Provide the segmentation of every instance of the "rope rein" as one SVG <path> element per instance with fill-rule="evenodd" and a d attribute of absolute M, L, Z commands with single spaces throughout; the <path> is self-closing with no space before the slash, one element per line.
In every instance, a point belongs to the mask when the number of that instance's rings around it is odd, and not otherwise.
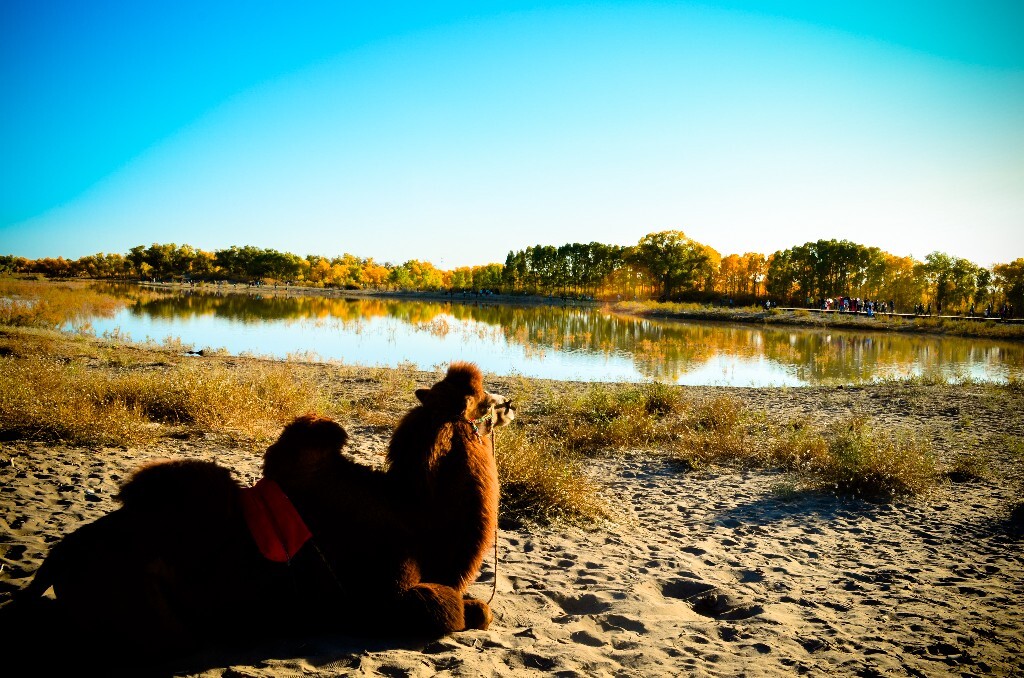
<path fill-rule="evenodd" d="M 493 552 L 494 560 L 492 590 L 490 597 L 487 602 L 488 607 L 496 596 L 496 591 L 498 575 L 498 523 L 497 516 L 495 516 L 495 524 L 493 545 L 494 553 Z M 496 452 L 494 426 L 493 424 L 490 432 L 492 447 L 492 456 L 496 457 Z"/>
<path fill-rule="evenodd" d="M 485 422 L 490 423 L 490 428 L 489 432 L 492 449 L 492 456 L 496 458 L 495 428 L 497 415 L 496 409 L 492 407 L 488 414 L 474 420 L 468 420 L 472 428 L 474 433 L 479 440 L 483 439 L 480 433 L 479 426 Z M 494 560 L 492 588 L 490 597 L 487 602 L 487 606 L 492 602 L 496 594 L 498 571 L 498 541 L 499 529 L 496 515 L 495 524 L 493 546 L 493 556 Z M 504 406 L 507 410 L 512 407 L 511 400 L 496 407 Z"/>

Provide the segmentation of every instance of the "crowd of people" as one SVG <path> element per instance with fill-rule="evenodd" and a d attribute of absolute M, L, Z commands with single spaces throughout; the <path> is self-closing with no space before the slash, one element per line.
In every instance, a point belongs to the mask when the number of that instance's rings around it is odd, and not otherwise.
<path fill-rule="evenodd" d="M 998 315 L 1001 319 L 1014 318 L 1014 306 L 1005 301 L 996 311 L 991 303 L 988 304 L 984 310 L 984 318 L 990 318 Z M 969 313 L 971 317 L 976 315 L 974 303 L 972 304 Z"/>
<path fill-rule="evenodd" d="M 891 314 L 896 313 L 894 300 L 884 301 L 844 297 L 840 296 L 836 298 L 826 298 L 819 300 L 818 306 L 822 311 L 834 310 L 840 312 L 863 313 L 870 317 L 876 314 Z"/>

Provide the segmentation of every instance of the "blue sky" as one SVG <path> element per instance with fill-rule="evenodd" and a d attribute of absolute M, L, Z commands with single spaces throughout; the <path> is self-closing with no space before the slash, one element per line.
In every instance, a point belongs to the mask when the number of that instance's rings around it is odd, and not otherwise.
<path fill-rule="evenodd" d="M 349 253 L 397 263 L 416 257 L 445 267 L 503 261 L 508 250 L 576 241 L 632 244 L 648 232 L 676 228 L 722 252 L 772 251 L 820 238 L 846 238 L 902 255 L 942 250 L 987 265 L 1024 256 L 1024 5 L 1016 1 L 709 2 L 705 3 L 387 2 L 46 2 L 5 0 L 0 13 L 0 254 L 75 257 L 156 242 L 188 243 L 206 250 L 248 244 L 307 254 Z"/>

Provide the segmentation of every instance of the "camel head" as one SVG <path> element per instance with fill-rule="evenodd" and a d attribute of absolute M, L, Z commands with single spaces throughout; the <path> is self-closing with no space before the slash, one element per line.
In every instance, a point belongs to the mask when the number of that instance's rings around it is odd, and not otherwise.
<path fill-rule="evenodd" d="M 483 384 L 482 374 L 475 364 L 463 362 L 453 362 L 444 378 L 428 389 L 417 389 L 415 395 L 425 408 L 441 420 L 452 421 L 463 419 L 474 420 L 487 413 L 490 406 Z"/>
<path fill-rule="evenodd" d="M 483 390 L 483 380 L 479 369 L 471 363 L 453 362 L 444 379 L 427 389 L 419 389 L 414 393 L 424 407 L 437 413 L 444 420 L 449 421 L 463 419 L 486 427 L 486 431 L 507 425 L 515 418 L 515 409 L 510 400 L 506 397 Z"/>
<path fill-rule="evenodd" d="M 286 491 L 304 488 L 313 485 L 341 459 L 341 450 L 348 440 L 347 432 L 333 420 L 312 414 L 307 414 L 299 417 L 285 427 L 278 439 L 265 453 L 263 473 L 264 477 L 277 481 Z"/>
<path fill-rule="evenodd" d="M 421 405 L 408 412 L 396 429 L 389 445 L 387 460 L 388 472 L 396 476 L 403 476 L 418 483 L 422 482 L 436 469 L 437 465 L 451 449 L 452 431 L 456 425 L 470 425 L 480 439 L 497 427 L 507 425 L 515 418 L 515 408 L 506 397 L 484 391 L 482 375 L 479 369 L 471 363 L 453 362 L 443 379 L 429 388 L 417 389 L 415 394 Z"/>
<path fill-rule="evenodd" d="M 462 419 L 487 425 L 487 430 L 509 425 L 515 417 L 515 408 L 506 396 L 483 390 L 483 377 L 477 367 L 471 363 L 453 363 L 444 378 L 429 388 L 417 388 L 416 395 L 425 408 L 439 415 L 442 420 L 451 421 Z"/>

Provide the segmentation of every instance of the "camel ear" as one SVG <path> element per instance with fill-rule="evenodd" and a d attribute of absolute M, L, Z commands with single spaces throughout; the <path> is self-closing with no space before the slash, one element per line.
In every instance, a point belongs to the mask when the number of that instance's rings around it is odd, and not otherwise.
<path fill-rule="evenodd" d="M 427 405 L 430 399 L 431 389 L 421 388 L 415 391 L 415 395 L 420 402 Z"/>

